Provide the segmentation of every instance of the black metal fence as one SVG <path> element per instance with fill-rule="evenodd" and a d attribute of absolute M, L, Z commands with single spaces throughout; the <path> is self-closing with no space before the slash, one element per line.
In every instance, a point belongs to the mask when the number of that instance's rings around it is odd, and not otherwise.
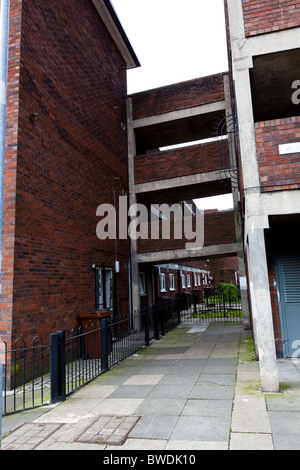
<path fill-rule="evenodd" d="M 194 295 L 186 296 L 182 299 L 179 299 L 180 303 L 181 319 L 182 322 L 186 321 L 217 322 L 241 322 L 243 317 L 241 301 L 241 297 L 238 290 L 228 291 L 223 291 L 220 289 L 208 289 L 199 297 L 195 291 Z"/>
<path fill-rule="evenodd" d="M 50 344 L 44 344 L 41 337 L 35 337 L 29 348 L 21 338 L 15 341 L 13 349 L 8 350 L 6 343 L 0 343 L 0 356 L 4 365 L 3 370 L 4 375 L 3 382 L 4 387 L 2 411 L 4 415 L 61 401 L 76 390 L 102 374 L 129 356 L 149 345 L 151 341 L 157 340 L 181 322 L 242 322 L 242 314 L 240 296 L 231 297 L 217 290 L 211 290 L 208 295 L 200 298 L 196 296 L 185 296 L 172 301 L 167 301 L 125 316 L 107 315 L 103 317 L 96 315 L 85 324 L 67 331 L 59 331 L 50 335 Z"/>
<path fill-rule="evenodd" d="M 47 358 L 50 354 L 50 344 L 44 344 L 42 337 L 35 337 L 30 346 L 26 346 L 24 339 L 18 339 L 14 342 L 13 346 L 10 350 L 6 342 L 0 342 L 0 359 L 3 365 L 3 373 L 2 414 L 5 415 L 14 412 L 34 408 L 48 404 L 50 401 L 50 382 L 48 374 L 49 368 L 47 368 Z"/>

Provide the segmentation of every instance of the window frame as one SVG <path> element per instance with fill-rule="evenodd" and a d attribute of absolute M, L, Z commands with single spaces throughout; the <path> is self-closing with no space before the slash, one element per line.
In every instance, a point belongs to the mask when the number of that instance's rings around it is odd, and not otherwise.
<path fill-rule="evenodd" d="M 145 274 L 144 272 L 140 272 L 139 275 L 139 291 L 140 295 L 146 295 L 146 283 Z"/>
<path fill-rule="evenodd" d="M 161 273 L 160 276 L 160 292 L 167 292 L 166 285 L 166 278 L 165 273 Z"/>
<path fill-rule="evenodd" d="M 176 290 L 175 285 L 175 275 L 173 273 L 169 273 L 169 284 L 170 288 L 169 286 L 170 291 L 174 291 Z M 172 278 L 172 283 L 171 281 Z"/>

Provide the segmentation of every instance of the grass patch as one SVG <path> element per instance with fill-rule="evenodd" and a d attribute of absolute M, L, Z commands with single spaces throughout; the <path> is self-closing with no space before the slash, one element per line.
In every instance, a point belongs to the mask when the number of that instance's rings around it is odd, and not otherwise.
<path fill-rule="evenodd" d="M 191 314 L 191 318 L 206 318 L 204 319 L 211 318 L 220 318 L 220 317 L 225 319 L 231 317 L 235 317 L 242 318 L 242 311 L 229 311 L 225 314 L 222 312 L 208 312 L 204 313 L 200 312 L 194 313 Z"/>
<path fill-rule="evenodd" d="M 256 355 L 254 342 L 253 338 L 250 336 L 241 341 L 239 353 L 239 360 L 242 362 L 254 362 L 256 358 Z"/>

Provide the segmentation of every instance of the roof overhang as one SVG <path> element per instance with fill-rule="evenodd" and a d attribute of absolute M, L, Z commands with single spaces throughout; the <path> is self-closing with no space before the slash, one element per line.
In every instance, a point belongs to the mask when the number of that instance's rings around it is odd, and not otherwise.
<path fill-rule="evenodd" d="M 114 9 L 110 1 L 111 0 L 92 0 L 101 18 L 125 61 L 128 70 L 129 69 L 139 67 L 140 65 L 139 61 L 130 43 L 126 34 Z"/>

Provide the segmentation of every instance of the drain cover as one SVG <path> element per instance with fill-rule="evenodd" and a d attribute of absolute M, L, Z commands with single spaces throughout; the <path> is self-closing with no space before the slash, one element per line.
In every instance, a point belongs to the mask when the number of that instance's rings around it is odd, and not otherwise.
<path fill-rule="evenodd" d="M 33 423 L 24 423 L 7 435 L 2 441 L 2 450 L 33 450 L 45 441 L 45 440 L 62 427 L 62 424 L 55 424 L 47 423 L 43 424 Z"/>
<path fill-rule="evenodd" d="M 130 432 L 140 419 L 140 417 L 134 416 L 101 416 L 94 421 L 76 440 L 79 442 L 92 443 L 111 445 L 122 445 Z"/>

